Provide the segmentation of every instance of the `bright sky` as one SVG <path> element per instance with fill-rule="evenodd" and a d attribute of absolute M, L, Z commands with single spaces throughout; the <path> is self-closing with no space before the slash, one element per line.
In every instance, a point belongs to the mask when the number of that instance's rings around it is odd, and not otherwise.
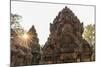
<path fill-rule="evenodd" d="M 44 43 L 46 42 L 50 32 L 49 31 L 49 26 L 50 26 L 49 24 L 53 22 L 54 19 L 57 15 L 59 11 L 60 11 L 66 6 L 70 8 L 80 20 L 82 22 L 84 22 L 84 25 L 90 24 L 94 24 L 94 7 L 92 6 L 88 6 L 72 5 L 60 4 L 56 4 L 40 3 L 28 2 L 24 2 L 12 1 L 11 4 L 11 13 L 21 15 L 22 17 L 22 19 L 20 23 L 24 29 L 28 31 L 31 26 L 34 25 L 38 34 L 39 40 L 40 45 L 46 44 Z"/>

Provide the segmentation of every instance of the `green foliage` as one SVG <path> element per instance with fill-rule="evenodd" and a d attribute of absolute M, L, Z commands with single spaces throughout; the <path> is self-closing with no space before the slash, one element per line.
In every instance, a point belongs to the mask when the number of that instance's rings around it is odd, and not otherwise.
<path fill-rule="evenodd" d="M 17 23 L 19 23 L 19 20 L 23 17 L 21 16 L 16 14 L 12 14 L 11 12 L 11 25 Z"/>
<path fill-rule="evenodd" d="M 22 16 L 16 14 L 12 14 L 11 12 L 11 29 L 13 29 L 16 33 L 20 35 L 20 33 L 21 35 L 24 31 L 21 25 L 20 26 L 20 21 L 22 17 Z"/>
<path fill-rule="evenodd" d="M 90 24 L 86 26 L 83 34 L 84 38 L 90 43 L 88 44 L 94 45 L 95 43 L 95 25 Z"/>

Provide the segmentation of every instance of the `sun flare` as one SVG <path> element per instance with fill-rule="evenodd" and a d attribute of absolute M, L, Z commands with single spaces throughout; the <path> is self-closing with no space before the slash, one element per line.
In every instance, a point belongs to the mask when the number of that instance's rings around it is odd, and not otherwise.
<path fill-rule="evenodd" d="M 25 33 L 21 36 L 26 40 L 29 38 L 28 34 Z"/>
<path fill-rule="evenodd" d="M 20 45 L 28 48 L 31 43 L 32 43 L 33 35 L 30 34 L 26 32 L 22 33 L 24 34 L 19 35 L 17 41 L 16 42 L 20 43 Z"/>

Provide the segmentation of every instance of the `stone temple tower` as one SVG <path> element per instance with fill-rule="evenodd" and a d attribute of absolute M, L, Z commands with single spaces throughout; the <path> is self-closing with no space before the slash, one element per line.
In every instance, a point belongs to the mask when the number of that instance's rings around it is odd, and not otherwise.
<path fill-rule="evenodd" d="M 60 63 L 66 63 L 77 62 L 86 61 L 90 61 L 91 56 L 92 52 L 92 49 L 88 43 L 85 39 L 83 39 L 82 35 L 84 31 L 83 25 L 74 13 L 67 7 L 66 7 L 62 9 L 56 17 L 53 22 L 54 23 L 50 23 L 50 34 L 47 41 L 44 46 L 43 49 L 43 54 L 42 58 L 43 60 L 43 64 L 49 64 L 53 63 L 51 64 Z"/>

